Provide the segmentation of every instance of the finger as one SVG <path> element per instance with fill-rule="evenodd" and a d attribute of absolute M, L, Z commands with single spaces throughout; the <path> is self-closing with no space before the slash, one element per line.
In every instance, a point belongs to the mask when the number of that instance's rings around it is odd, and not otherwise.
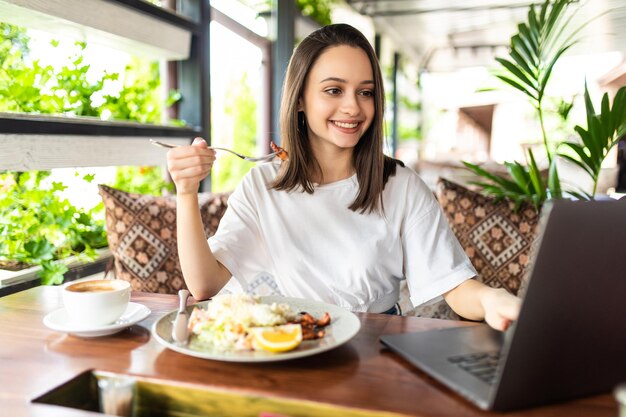
<path fill-rule="evenodd" d="M 183 169 L 195 166 L 212 165 L 216 159 L 214 155 L 192 155 L 192 156 L 177 158 L 168 158 L 167 163 L 169 170 Z"/>
<path fill-rule="evenodd" d="M 204 178 L 210 173 L 211 167 L 209 166 L 195 166 L 175 171 L 171 173 L 172 178 L 175 182 L 183 180 L 194 180 L 192 179 L 200 180 Z"/>
<path fill-rule="evenodd" d="M 170 149 L 167 154 L 167 159 L 182 159 L 197 156 L 211 157 L 215 157 L 215 150 L 206 147 L 202 147 L 200 144 L 196 146 L 183 146 L 175 148 Z"/>
<path fill-rule="evenodd" d="M 501 304 L 498 310 L 499 314 L 506 319 L 511 320 L 517 320 L 521 306 L 521 299 L 515 297 L 511 297 L 506 302 Z"/>
<path fill-rule="evenodd" d="M 208 145 L 204 139 L 200 137 L 195 137 L 192 143 L 192 146 L 202 147 L 207 148 L 208 146 Z"/>
<path fill-rule="evenodd" d="M 493 328 L 497 330 L 502 331 L 506 330 L 510 324 L 510 321 L 507 319 L 497 315 L 491 316 L 492 315 L 485 317 L 485 320 L 488 325 Z"/>
<path fill-rule="evenodd" d="M 502 329 L 500 330 L 504 331 L 508 330 L 512 322 L 512 321 L 504 319 L 502 322 Z"/>

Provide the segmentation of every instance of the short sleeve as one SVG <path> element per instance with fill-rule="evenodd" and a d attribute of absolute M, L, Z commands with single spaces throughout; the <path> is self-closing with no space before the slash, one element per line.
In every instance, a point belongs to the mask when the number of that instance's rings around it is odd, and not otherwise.
<path fill-rule="evenodd" d="M 404 270 L 407 283 L 413 305 L 417 306 L 429 301 L 435 302 L 439 296 L 452 289 L 464 281 L 475 276 L 476 272 L 467 256 L 451 230 L 441 209 L 431 193 L 428 197 L 433 203 L 424 205 L 426 209 L 418 216 L 410 217 L 407 222 L 403 240 L 404 258 Z"/>
<path fill-rule="evenodd" d="M 250 280 L 260 272 L 266 270 L 267 250 L 259 229 L 258 213 L 256 208 L 254 195 L 257 191 L 254 183 L 248 174 L 229 198 L 228 207 L 215 234 L 207 240 L 211 250 L 218 261 L 223 264 L 238 281 L 244 289 Z"/>

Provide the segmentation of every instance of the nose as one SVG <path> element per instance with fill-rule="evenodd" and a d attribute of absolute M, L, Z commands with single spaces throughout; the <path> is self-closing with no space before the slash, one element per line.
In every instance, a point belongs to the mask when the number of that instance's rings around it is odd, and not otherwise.
<path fill-rule="evenodd" d="M 343 97 L 340 108 L 340 111 L 350 116 L 355 116 L 359 114 L 361 110 L 356 93 L 346 94 Z"/>

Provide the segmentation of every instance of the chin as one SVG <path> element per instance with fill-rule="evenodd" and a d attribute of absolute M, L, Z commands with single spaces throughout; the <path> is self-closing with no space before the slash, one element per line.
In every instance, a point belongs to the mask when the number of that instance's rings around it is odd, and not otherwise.
<path fill-rule="evenodd" d="M 354 148 L 359 142 L 361 137 L 356 138 L 338 138 L 336 137 L 332 139 L 332 141 L 337 147 L 344 148 Z"/>

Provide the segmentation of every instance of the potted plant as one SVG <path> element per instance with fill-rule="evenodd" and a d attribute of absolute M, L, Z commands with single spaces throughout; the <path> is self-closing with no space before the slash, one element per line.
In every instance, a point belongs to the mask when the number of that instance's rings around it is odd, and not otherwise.
<path fill-rule="evenodd" d="M 524 94 L 535 108 L 541 129 L 544 148 L 548 163 L 547 177 L 542 174 L 532 150 L 528 149 L 528 165 L 516 161 L 504 163 L 509 177 L 489 172 L 475 164 L 464 162 L 466 167 L 484 180 L 473 182 L 486 193 L 499 199 L 506 198 L 513 200 L 518 206 L 524 201 L 530 201 L 539 208 L 547 198 L 561 198 L 568 195 L 583 199 L 593 199 L 595 193 L 602 164 L 609 152 L 626 132 L 626 88 L 620 88 L 610 105 L 608 94 L 603 97 L 600 113 L 596 114 L 589 92 L 585 83 L 585 102 L 587 127 L 575 126 L 581 141 L 564 141 L 553 143 L 549 141 L 544 122 L 546 90 L 555 65 L 562 55 L 578 41 L 576 37 L 592 18 L 568 35 L 566 30 L 581 7 L 570 9 L 575 0 L 545 0 L 540 7 L 533 5 L 529 7 L 527 22 L 518 24 L 518 32 L 511 39 L 508 58 L 495 58 L 502 65 L 502 72 L 497 77 Z M 562 189 L 557 167 L 557 157 L 574 163 L 590 176 L 593 182 L 592 193 L 579 189 Z"/>

